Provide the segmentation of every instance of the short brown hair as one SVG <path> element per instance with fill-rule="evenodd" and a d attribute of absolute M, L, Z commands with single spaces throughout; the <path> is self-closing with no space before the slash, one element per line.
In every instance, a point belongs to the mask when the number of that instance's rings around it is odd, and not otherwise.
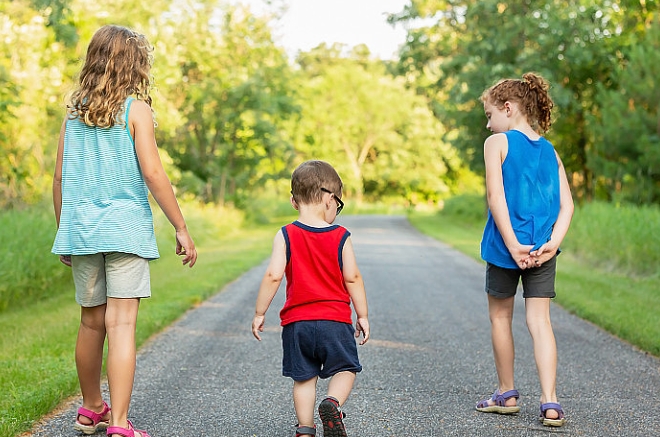
<path fill-rule="evenodd" d="M 331 165 L 324 161 L 316 160 L 310 160 L 301 164 L 294 170 L 291 180 L 291 192 L 296 202 L 305 204 L 321 203 L 323 194 L 322 188 L 330 191 L 340 199 L 342 196 L 343 184 L 341 179 L 336 171 Z"/>

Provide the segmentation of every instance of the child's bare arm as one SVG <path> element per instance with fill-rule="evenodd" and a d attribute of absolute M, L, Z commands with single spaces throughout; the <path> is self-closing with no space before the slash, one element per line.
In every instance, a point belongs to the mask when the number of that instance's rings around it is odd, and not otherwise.
<path fill-rule="evenodd" d="M 59 228 L 62 206 L 62 172 L 63 158 L 64 140 L 66 125 L 66 118 L 62 123 L 58 145 L 56 163 L 53 179 L 52 188 L 53 204 L 57 227 Z M 61 262 L 71 268 L 71 255 L 60 255 L 59 257 Z"/>
<path fill-rule="evenodd" d="M 505 198 L 502 173 L 502 166 L 505 151 L 508 147 L 506 136 L 503 134 L 489 136 L 484 145 L 484 153 L 486 173 L 486 184 L 488 205 L 496 225 L 512 257 L 518 266 L 522 269 L 526 268 L 530 259 L 529 253 L 533 246 L 520 244 L 512 227 L 507 203 Z"/>
<path fill-rule="evenodd" d="M 359 344 L 365 344 L 368 340 L 370 336 L 370 330 L 368 318 L 368 306 L 363 279 L 358 268 L 353 248 L 352 241 L 349 236 L 345 242 L 342 254 L 344 282 L 351 298 L 357 316 L 356 331 L 356 338 L 362 333 L 363 337 Z"/>
<path fill-rule="evenodd" d="M 196 263 L 197 254 L 193 240 L 190 236 L 170 182 L 161 162 L 155 138 L 153 119 L 151 109 L 148 104 L 138 99 L 131 104 L 129 116 L 129 121 L 135 142 L 136 153 L 146 185 L 156 201 L 176 231 L 176 253 L 183 256 L 182 262 L 192 267 Z"/>
<path fill-rule="evenodd" d="M 261 340 L 259 333 L 264 331 L 265 315 L 282 281 L 286 266 L 286 244 L 281 229 L 274 238 L 272 252 L 270 261 L 261 283 L 256 302 L 255 309 L 255 313 L 252 324 L 252 333 L 257 340 Z"/>
<path fill-rule="evenodd" d="M 557 153 L 557 158 L 559 165 L 560 197 L 560 208 L 557 220 L 554 226 L 550 241 L 543 245 L 531 254 L 539 259 L 539 265 L 551 259 L 555 255 L 565 236 L 568 231 L 572 218 L 574 210 L 574 204 L 570 188 L 563 163 Z"/>

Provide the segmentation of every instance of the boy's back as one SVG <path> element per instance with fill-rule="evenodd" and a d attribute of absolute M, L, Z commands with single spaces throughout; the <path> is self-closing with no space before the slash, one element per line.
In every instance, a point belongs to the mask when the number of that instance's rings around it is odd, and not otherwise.
<path fill-rule="evenodd" d="M 351 232 L 338 225 L 318 228 L 306 225 L 298 220 L 282 228 L 286 246 L 287 262 L 285 271 L 287 280 L 286 301 L 280 313 L 282 326 L 298 321 L 307 320 L 328 320 L 352 324 L 350 297 L 345 286 L 342 271 L 343 264 L 342 253 L 346 241 Z"/>

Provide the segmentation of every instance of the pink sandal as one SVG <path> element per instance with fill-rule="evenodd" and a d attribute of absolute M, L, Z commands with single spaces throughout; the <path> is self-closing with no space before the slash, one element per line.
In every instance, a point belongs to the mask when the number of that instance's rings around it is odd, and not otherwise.
<path fill-rule="evenodd" d="M 140 433 L 142 437 L 150 437 L 146 431 L 142 430 L 136 430 L 130 420 L 127 420 L 128 424 L 128 428 L 124 428 L 116 426 L 111 426 L 107 428 L 106 433 L 108 437 L 114 434 L 120 435 L 124 437 L 135 437 L 135 432 Z"/>
<path fill-rule="evenodd" d="M 74 429 L 88 435 L 91 435 L 95 433 L 99 430 L 106 429 L 109 425 L 109 420 L 103 418 L 110 412 L 110 408 L 105 401 L 103 402 L 104 406 L 102 412 L 97 413 L 81 406 L 77 411 L 76 421 L 74 425 Z M 88 418 L 93 423 L 87 424 L 83 424 L 77 419 L 81 416 Z"/>

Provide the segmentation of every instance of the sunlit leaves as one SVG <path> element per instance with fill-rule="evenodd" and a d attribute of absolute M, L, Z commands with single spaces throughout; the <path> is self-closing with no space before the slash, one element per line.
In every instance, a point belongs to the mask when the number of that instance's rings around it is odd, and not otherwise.
<path fill-rule="evenodd" d="M 263 183 L 266 179 L 280 176 L 289 166 L 292 150 L 280 129 L 281 122 L 297 110 L 292 99 L 293 84 L 290 80 L 290 69 L 283 50 L 274 45 L 266 19 L 256 17 L 243 7 L 231 7 L 221 10 L 212 2 L 198 3 L 193 7 L 179 9 L 177 14 L 165 15 L 158 47 L 167 54 L 166 69 L 158 68 L 163 73 L 161 90 L 170 101 L 164 103 L 167 120 L 166 134 L 160 138 L 161 144 L 169 151 L 180 168 L 194 177 L 198 182 L 187 186 L 205 201 L 222 203 L 228 201 L 239 204 L 245 199 L 249 190 Z"/>
<path fill-rule="evenodd" d="M 407 22 L 410 27 L 407 44 L 401 52 L 399 68 L 415 89 L 427 96 L 436 114 L 449 129 L 447 138 L 475 170 L 482 167 L 481 150 L 484 138 L 488 135 L 478 98 L 482 91 L 497 80 L 506 77 L 518 77 L 526 71 L 538 71 L 553 84 L 551 93 L 557 104 L 556 121 L 549 136 L 561 153 L 578 197 L 588 197 L 594 194 L 593 171 L 586 160 L 589 150 L 594 147 L 592 134 L 585 120 L 598 111 L 596 97 L 597 88 L 616 90 L 618 79 L 611 74 L 622 60 L 622 52 L 635 35 L 643 34 L 658 7 L 657 2 L 568 0 L 517 1 L 485 0 L 474 2 L 454 0 L 412 0 L 404 12 L 390 19 Z"/>
<path fill-rule="evenodd" d="M 442 140 L 443 127 L 433 116 L 424 99 L 405 87 L 405 81 L 386 74 L 383 63 L 358 57 L 340 58 L 338 48 L 322 46 L 300 56 L 299 63 L 303 66 L 302 77 L 301 104 L 303 108 L 300 122 L 295 129 L 299 140 L 295 143 L 301 159 L 323 159 L 332 163 L 339 171 L 345 183 L 347 194 L 358 202 L 364 200 L 402 199 L 410 205 L 436 202 L 452 193 L 456 183 L 464 178 L 458 177 L 462 164 L 454 149 Z"/>

